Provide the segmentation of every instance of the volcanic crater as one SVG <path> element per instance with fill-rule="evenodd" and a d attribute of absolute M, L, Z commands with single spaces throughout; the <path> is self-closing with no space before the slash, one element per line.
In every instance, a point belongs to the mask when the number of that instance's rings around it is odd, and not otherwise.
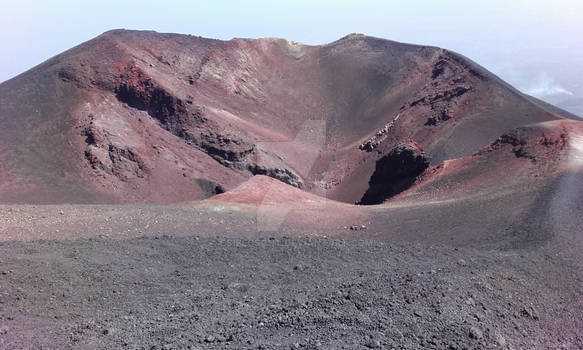
<path fill-rule="evenodd" d="M 383 158 L 411 142 L 431 158 L 433 164 L 473 154 L 508 130 L 530 123 L 558 120 L 565 114 L 536 103 L 465 57 L 444 49 L 404 44 L 353 33 L 328 45 L 310 46 L 281 39 L 237 39 L 221 41 L 191 36 L 119 30 L 113 30 L 64 53 L 2 85 L 1 96 L 12 101 L 1 106 L 4 146 L 27 147 L 26 157 L 8 152 L 2 158 L 15 176 L 0 188 L 4 203 L 25 197 L 27 202 L 45 202 L 49 193 L 59 192 L 59 201 L 73 203 L 169 203 L 206 198 L 210 192 L 198 185 L 201 179 L 230 190 L 256 174 L 272 176 L 288 184 L 338 201 L 367 204 L 375 182 L 373 174 L 386 171 L 378 168 Z M 372 202 L 379 203 L 408 187 L 400 180 L 400 184 Z M 48 108 L 26 111 L 23 123 L 21 103 Z M 411 166 L 406 157 L 402 159 L 404 169 Z M 71 181 L 62 181 L 63 170 Z M 32 131 L 28 125 L 40 126 Z"/>
<path fill-rule="evenodd" d="M 583 348 L 581 312 L 583 176 L 583 125 L 577 117 L 520 92 L 465 56 L 442 48 L 413 45 L 353 33 L 326 45 L 308 45 L 276 38 L 219 40 L 147 31 L 113 30 L 56 56 L 0 86 L 0 348 L 189 348 L 347 348 L 462 349 Z"/>

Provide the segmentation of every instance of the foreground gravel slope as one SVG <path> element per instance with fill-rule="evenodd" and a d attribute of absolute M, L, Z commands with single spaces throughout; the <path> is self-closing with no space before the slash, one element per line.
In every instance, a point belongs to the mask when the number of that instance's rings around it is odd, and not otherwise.
<path fill-rule="evenodd" d="M 0 244 L 0 349 L 43 348 L 152 349 L 215 348 L 273 349 L 306 348 L 485 349 L 582 348 L 583 342 L 580 332 L 581 272 L 547 245 L 527 250 L 499 251 L 414 244 L 391 244 L 379 241 L 296 238 L 261 238 L 251 239 L 160 236 L 119 240 L 102 238 L 64 241 L 6 242 Z"/>

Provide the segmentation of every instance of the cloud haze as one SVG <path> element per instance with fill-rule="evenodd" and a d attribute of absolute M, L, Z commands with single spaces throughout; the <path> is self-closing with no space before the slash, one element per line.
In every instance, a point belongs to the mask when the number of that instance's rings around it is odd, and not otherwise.
<path fill-rule="evenodd" d="M 541 73 L 535 77 L 532 81 L 528 83 L 524 86 L 518 86 L 521 90 L 536 97 L 543 98 L 562 94 L 565 95 L 574 96 L 573 92 L 565 89 L 546 73 Z"/>

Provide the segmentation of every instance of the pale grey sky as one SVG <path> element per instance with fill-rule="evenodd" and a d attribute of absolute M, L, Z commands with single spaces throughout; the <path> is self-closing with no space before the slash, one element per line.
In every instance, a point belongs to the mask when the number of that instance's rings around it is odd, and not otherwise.
<path fill-rule="evenodd" d="M 17 1 L 2 0 L 0 19 L 0 37 L 3 53 L 0 57 L 0 83 L 69 48 L 111 29 L 119 28 L 142 29 L 198 35 L 221 39 L 230 39 L 234 37 L 281 37 L 309 44 L 319 44 L 333 41 L 349 33 L 357 32 L 398 41 L 439 46 L 457 51 L 473 59 L 522 90 L 583 115 L 583 50 L 583 0 L 530 1 L 519 0 L 381 1 L 368 0 L 352 1 L 257 0 L 237 1 L 189 1 L 183 0 L 143 1 L 76 1 L 70 0 L 36 1 L 25 0 Z"/>

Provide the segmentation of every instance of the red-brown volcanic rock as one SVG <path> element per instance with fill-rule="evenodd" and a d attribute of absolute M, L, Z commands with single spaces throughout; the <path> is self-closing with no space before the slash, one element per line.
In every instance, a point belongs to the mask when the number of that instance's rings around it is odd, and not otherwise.
<path fill-rule="evenodd" d="M 444 49 L 405 44 L 354 34 L 327 45 L 309 46 L 281 39 L 237 39 L 221 41 L 183 35 L 117 30 L 102 35 L 53 58 L 0 86 L 0 203 L 77 203 L 178 202 L 205 198 L 241 184 L 255 174 L 268 175 L 305 190 L 351 204 L 363 198 L 377 160 L 399 144 L 414 141 L 437 163 L 473 154 L 509 130 L 528 124 L 561 119 L 568 114 L 525 96 L 470 60 Z"/>
<path fill-rule="evenodd" d="M 534 124 L 509 131 L 475 154 L 457 159 L 446 161 L 429 168 L 419 177 L 411 188 L 395 197 L 401 200 L 425 201 L 430 200 L 460 199 L 470 196 L 502 195 L 506 192 L 529 188 L 549 181 L 571 170 L 570 160 L 574 151 L 572 145 L 583 131 L 582 122 L 563 120 Z"/>

